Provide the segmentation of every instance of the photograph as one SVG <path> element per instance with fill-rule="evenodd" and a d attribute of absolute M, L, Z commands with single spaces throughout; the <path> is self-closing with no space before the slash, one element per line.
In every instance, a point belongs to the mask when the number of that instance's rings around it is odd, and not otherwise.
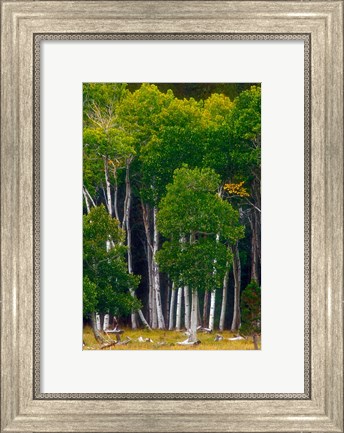
<path fill-rule="evenodd" d="M 83 296 L 83 350 L 261 350 L 261 83 L 107 83 L 83 82 L 83 191 Z"/>

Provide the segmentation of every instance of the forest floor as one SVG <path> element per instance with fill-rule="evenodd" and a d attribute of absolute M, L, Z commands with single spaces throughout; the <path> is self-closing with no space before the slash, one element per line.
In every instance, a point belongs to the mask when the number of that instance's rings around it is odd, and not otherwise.
<path fill-rule="evenodd" d="M 227 339 L 237 335 L 229 331 L 207 333 L 197 332 L 197 338 L 202 343 L 192 346 L 183 346 L 176 344 L 187 339 L 187 337 L 183 331 L 148 330 L 144 329 L 133 330 L 129 328 L 123 328 L 124 333 L 121 336 L 121 341 L 125 341 L 128 336 L 130 339 L 129 343 L 124 345 L 114 345 L 103 349 L 106 350 L 255 350 L 251 336 L 244 340 L 231 341 Z M 82 350 L 100 350 L 100 344 L 96 341 L 91 326 L 85 326 L 83 330 L 83 340 L 85 344 Z M 117 338 L 112 334 L 104 334 L 105 339 L 111 341 Z M 214 341 L 216 334 L 223 336 L 224 339 L 220 341 Z M 138 342 L 141 336 L 143 340 L 149 339 L 153 341 Z M 259 348 L 261 348 L 260 341 L 259 342 Z"/>

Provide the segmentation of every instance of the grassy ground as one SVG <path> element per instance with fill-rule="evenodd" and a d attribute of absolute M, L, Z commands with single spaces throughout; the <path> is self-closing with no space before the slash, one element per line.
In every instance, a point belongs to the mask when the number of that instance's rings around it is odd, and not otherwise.
<path fill-rule="evenodd" d="M 103 350 L 254 350 L 252 338 L 245 340 L 229 341 L 228 338 L 235 336 L 232 332 L 226 331 L 218 334 L 223 336 L 224 340 L 215 342 L 214 339 L 217 333 L 216 331 L 210 334 L 200 332 L 196 333 L 198 338 L 202 343 L 195 346 L 180 346 L 175 343 L 184 341 L 187 337 L 183 331 L 179 331 L 147 330 L 143 329 L 133 330 L 127 327 L 121 337 L 122 342 L 128 336 L 131 340 L 127 345 L 111 346 Z M 83 337 L 85 345 L 83 350 L 96 350 L 101 347 L 94 337 L 92 330 L 90 326 L 86 326 L 83 331 Z M 152 339 L 154 342 L 138 342 L 139 337 Z M 109 340 L 116 338 L 111 334 L 103 336 Z M 260 349 L 260 340 L 259 347 Z"/>

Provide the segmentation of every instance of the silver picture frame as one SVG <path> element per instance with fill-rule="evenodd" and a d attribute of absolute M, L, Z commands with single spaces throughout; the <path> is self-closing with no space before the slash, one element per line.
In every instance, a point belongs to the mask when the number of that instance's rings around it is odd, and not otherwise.
<path fill-rule="evenodd" d="M 273 432 L 302 431 L 343 432 L 343 38 L 343 1 L 310 2 L 236 1 L 85 1 L 51 0 L 47 1 L 2 1 L 1 74 L 1 432 L 39 432 L 58 431 L 102 432 L 225 431 L 266 431 Z M 138 39 L 269 40 L 304 40 L 305 66 L 305 296 L 304 392 L 300 394 L 49 394 L 40 392 L 40 342 L 39 337 L 40 315 L 40 217 L 39 143 L 40 131 L 40 41 L 67 40 Z"/>

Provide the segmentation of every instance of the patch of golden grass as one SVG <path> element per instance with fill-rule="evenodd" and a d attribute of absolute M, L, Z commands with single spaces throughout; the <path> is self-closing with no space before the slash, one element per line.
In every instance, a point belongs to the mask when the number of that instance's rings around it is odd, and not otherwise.
<path fill-rule="evenodd" d="M 200 332 L 196 333 L 198 338 L 202 343 L 194 346 L 180 346 L 175 343 L 184 341 L 187 337 L 183 331 L 150 330 L 142 329 L 133 330 L 129 328 L 123 328 L 124 332 L 121 336 L 122 342 L 127 336 L 132 340 L 126 345 L 112 346 L 103 350 L 254 350 L 254 346 L 251 338 L 244 340 L 231 341 L 225 340 L 236 335 L 229 331 L 218 332 L 216 331 L 210 334 Z M 100 344 L 95 340 L 91 326 L 85 326 L 83 332 L 83 338 L 85 343 L 84 350 L 95 350 L 100 349 Z M 149 338 L 154 342 L 145 342 L 141 343 L 137 341 L 140 336 L 144 339 Z M 224 340 L 215 342 L 214 339 L 217 333 L 223 336 Z M 115 340 L 115 336 L 112 334 L 104 335 L 107 340 Z M 163 346 L 159 344 L 164 343 Z M 260 349 L 260 341 L 259 346 Z"/>

